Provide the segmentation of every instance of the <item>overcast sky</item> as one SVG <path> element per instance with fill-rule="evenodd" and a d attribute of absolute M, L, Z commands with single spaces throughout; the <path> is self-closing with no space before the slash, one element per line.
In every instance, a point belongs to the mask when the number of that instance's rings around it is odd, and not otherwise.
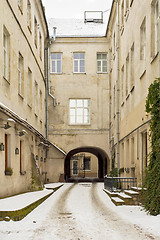
<path fill-rule="evenodd" d="M 83 19 L 84 13 L 84 11 L 104 11 L 111 8 L 111 6 L 112 0 L 42 0 L 42 2 L 45 7 L 46 17 L 49 18 L 79 18 Z"/>

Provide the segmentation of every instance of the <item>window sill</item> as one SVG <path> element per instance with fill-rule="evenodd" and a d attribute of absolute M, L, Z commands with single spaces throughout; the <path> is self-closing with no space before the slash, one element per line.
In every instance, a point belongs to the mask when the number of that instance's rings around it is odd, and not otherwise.
<path fill-rule="evenodd" d="M 86 124 L 85 123 L 83 124 L 84 123 L 80 124 L 71 124 L 70 122 L 69 126 L 90 126 L 91 124 L 90 123 Z"/>
<path fill-rule="evenodd" d="M 121 107 L 125 106 L 124 105 L 124 100 L 121 104 Z"/>
<path fill-rule="evenodd" d="M 132 86 L 131 91 L 130 89 L 130 93 L 132 93 L 135 87 L 136 86 Z"/>
<path fill-rule="evenodd" d="M 31 35 L 32 33 L 31 28 L 28 24 L 27 27 L 29 31 Z"/>
<path fill-rule="evenodd" d="M 86 74 L 86 72 L 73 72 L 73 74 Z"/>
<path fill-rule="evenodd" d="M 24 99 L 24 98 L 19 92 L 18 95 L 23 101 Z"/>
<path fill-rule="evenodd" d="M 21 13 L 22 16 L 23 14 L 22 7 L 18 5 L 19 10 Z"/>
<path fill-rule="evenodd" d="M 32 109 L 32 106 L 29 104 L 27 104 L 30 109 Z"/>
<path fill-rule="evenodd" d="M 57 75 L 62 75 L 64 73 L 60 72 L 62 73 L 53 72 L 50 72 L 50 74 Z"/>
<path fill-rule="evenodd" d="M 127 9 L 125 15 L 124 15 L 125 17 L 125 21 L 129 20 L 128 19 L 129 13 L 129 9 Z"/>
<path fill-rule="evenodd" d="M 97 74 L 108 74 L 108 72 L 97 72 Z"/>
<path fill-rule="evenodd" d="M 130 95 L 130 93 L 126 96 L 126 101 L 129 97 Z"/>
<path fill-rule="evenodd" d="M 146 68 L 141 75 L 140 78 L 141 79 L 142 79 L 146 72 Z"/>
<path fill-rule="evenodd" d="M 152 64 L 159 54 L 159 52 L 157 52 L 152 58 L 150 63 Z"/>
<path fill-rule="evenodd" d="M 131 0 L 130 4 L 130 8 L 132 5 L 134 0 Z"/>
<path fill-rule="evenodd" d="M 122 26 L 120 32 L 121 30 L 121 36 L 123 34 L 124 30 L 124 25 Z"/>
<path fill-rule="evenodd" d="M 3 76 L 3 78 L 10 86 L 10 81 L 8 80 Z"/>

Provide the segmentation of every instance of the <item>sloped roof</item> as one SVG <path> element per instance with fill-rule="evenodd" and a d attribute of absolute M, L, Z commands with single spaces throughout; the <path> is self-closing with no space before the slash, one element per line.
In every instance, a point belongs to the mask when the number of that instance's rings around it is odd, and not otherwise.
<path fill-rule="evenodd" d="M 104 19 L 106 20 L 102 23 L 90 22 L 85 23 L 83 19 L 60 19 L 50 18 L 49 20 L 48 18 L 49 35 L 52 36 L 53 36 L 53 27 L 56 27 L 56 36 L 59 37 L 102 37 L 106 36 L 106 31 L 107 27 L 108 19 Z"/>

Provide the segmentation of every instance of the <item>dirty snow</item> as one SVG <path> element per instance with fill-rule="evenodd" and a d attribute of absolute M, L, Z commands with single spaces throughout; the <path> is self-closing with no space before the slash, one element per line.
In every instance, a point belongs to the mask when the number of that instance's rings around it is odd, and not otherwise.
<path fill-rule="evenodd" d="M 22 220 L 18 222 L 3 222 L 5 221 L 0 222 L 0 239 L 7 240 L 19 240 L 23 239 L 28 240 L 40 240 L 49 239 L 62 240 L 67 239 L 78 240 L 92 240 L 109 239 L 121 240 L 125 239 L 129 240 L 140 239 L 153 239 L 160 240 L 160 215 L 156 216 L 151 216 L 144 211 L 142 207 L 138 206 L 122 206 L 116 207 L 111 201 L 107 194 L 103 190 L 103 183 L 98 183 L 93 185 L 90 183 L 82 183 L 76 184 L 66 183 L 56 192 Z M 29 194 L 31 195 L 22 194 L 21 199 L 22 204 L 26 201 L 26 197 L 32 201 L 34 193 Z M 13 198 L 12 206 L 16 208 L 16 202 Z M 50 184 L 46 187 L 54 187 L 55 185 Z M 8 199 L 5 199 L 6 203 L 5 209 L 6 208 Z M 50 190 L 43 190 L 41 194 L 45 192 Z M 3 200 L 0 200 L 0 205 L 1 204 Z M 130 237 L 126 237 L 128 233 Z"/>

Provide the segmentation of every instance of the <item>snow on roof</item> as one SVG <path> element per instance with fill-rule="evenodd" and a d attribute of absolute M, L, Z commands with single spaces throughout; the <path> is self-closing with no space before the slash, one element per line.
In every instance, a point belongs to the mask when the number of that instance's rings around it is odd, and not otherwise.
<path fill-rule="evenodd" d="M 108 18 L 103 20 L 105 21 L 103 23 L 89 22 L 85 23 L 84 20 L 85 19 L 62 19 L 50 18 L 49 20 L 48 18 L 49 35 L 52 36 L 53 36 L 53 27 L 56 27 L 56 37 L 102 37 L 106 36 L 106 30 L 107 28 Z"/>

